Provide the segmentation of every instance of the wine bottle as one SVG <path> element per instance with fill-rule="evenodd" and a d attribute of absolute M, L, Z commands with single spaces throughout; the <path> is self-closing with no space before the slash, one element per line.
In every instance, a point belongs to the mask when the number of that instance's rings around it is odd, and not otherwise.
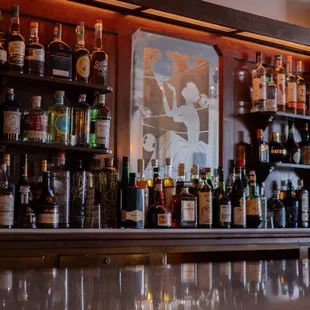
<path fill-rule="evenodd" d="M 290 120 L 289 120 L 288 124 L 289 128 L 289 131 L 287 140 L 285 143 L 284 147 L 286 148 L 287 152 L 287 156 L 285 161 L 288 163 L 298 164 L 300 163 L 301 155 L 299 144 L 294 140 L 294 132 L 293 134 L 294 128 L 294 121 Z"/>

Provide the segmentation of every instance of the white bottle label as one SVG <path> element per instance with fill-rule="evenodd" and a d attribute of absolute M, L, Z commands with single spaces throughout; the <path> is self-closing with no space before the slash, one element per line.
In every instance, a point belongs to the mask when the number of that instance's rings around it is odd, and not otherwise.
<path fill-rule="evenodd" d="M 70 73 L 67 71 L 57 69 L 53 69 L 52 71 L 53 75 L 57 76 L 68 77 L 69 77 Z"/>
<path fill-rule="evenodd" d="M 2 195 L 4 196 L 0 196 L 0 225 L 11 226 L 14 224 L 14 197 L 12 196 L 6 195 Z"/>
<path fill-rule="evenodd" d="M 181 208 L 182 220 L 185 221 L 195 222 L 196 206 L 196 202 L 194 201 L 185 200 L 181 200 Z"/>
<path fill-rule="evenodd" d="M 262 100 L 266 100 L 267 96 L 266 87 L 266 78 L 264 75 L 263 77 L 259 77 L 253 78 L 253 100 L 255 101 Z"/>
<path fill-rule="evenodd" d="M 309 197 L 307 193 L 303 193 L 302 197 L 301 198 L 301 203 L 302 217 L 302 221 L 309 221 Z"/>
<path fill-rule="evenodd" d="M 24 65 L 25 47 L 25 43 L 22 41 L 11 41 L 13 42 L 9 42 L 8 46 L 9 56 L 8 63 L 14 65 L 22 66 Z"/>
<path fill-rule="evenodd" d="M 241 199 L 240 202 L 240 206 L 238 207 L 233 208 L 233 224 L 236 225 L 241 226 L 245 226 L 246 224 L 246 204 L 245 200 Z"/>
<path fill-rule="evenodd" d="M 221 223 L 226 222 L 230 223 L 231 221 L 231 205 L 220 205 L 220 221 Z"/>
<path fill-rule="evenodd" d="M 0 50 L 0 61 L 5 62 L 7 62 L 7 51 L 3 50 Z"/>
<path fill-rule="evenodd" d="M 246 203 L 246 214 L 249 215 L 262 216 L 261 200 L 247 200 Z"/>
<path fill-rule="evenodd" d="M 4 117 L 3 132 L 9 134 L 20 134 L 21 112 L 5 111 L 4 112 Z"/>
<path fill-rule="evenodd" d="M 209 192 L 198 192 L 198 198 L 199 218 L 199 225 L 212 225 L 213 212 L 212 207 L 212 195 L 211 191 Z"/>
<path fill-rule="evenodd" d="M 165 187 L 164 190 L 164 201 L 167 208 L 171 211 L 172 209 L 172 203 L 173 197 L 176 193 L 176 191 L 175 187 Z"/>
<path fill-rule="evenodd" d="M 171 213 L 167 213 L 169 214 L 158 214 L 157 217 L 157 224 L 160 228 L 160 226 L 171 227 Z"/>
<path fill-rule="evenodd" d="M 126 212 L 126 220 L 128 220 L 136 222 L 141 221 L 141 220 L 144 221 L 144 213 L 142 211 L 136 210 L 132 210 L 134 211 L 130 211 Z"/>
<path fill-rule="evenodd" d="M 181 282 L 184 283 L 194 283 L 195 281 L 195 264 L 182 264 L 181 267 Z"/>
<path fill-rule="evenodd" d="M 296 151 L 293 156 L 293 161 L 297 164 L 299 164 L 301 159 L 301 154 L 300 149 Z"/>
<path fill-rule="evenodd" d="M 294 82 L 288 82 L 287 85 L 287 102 L 289 106 L 293 108 L 296 107 L 297 97 L 297 84 Z"/>
<path fill-rule="evenodd" d="M 95 125 L 96 143 L 97 144 L 103 144 L 107 147 L 105 148 L 109 148 L 109 144 L 110 126 L 110 120 L 108 119 L 104 120 L 96 120 Z"/>
<path fill-rule="evenodd" d="M 285 106 L 286 102 L 286 93 L 285 78 L 285 74 L 278 74 L 277 77 L 278 95 L 278 105 L 281 106 Z"/>

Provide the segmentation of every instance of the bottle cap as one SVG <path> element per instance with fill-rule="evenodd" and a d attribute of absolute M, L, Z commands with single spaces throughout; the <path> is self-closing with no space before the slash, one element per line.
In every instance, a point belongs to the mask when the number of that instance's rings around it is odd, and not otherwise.
<path fill-rule="evenodd" d="M 172 159 L 170 158 L 165 158 L 165 163 L 167 166 L 172 165 Z"/>
<path fill-rule="evenodd" d="M 79 97 L 80 100 L 85 101 L 86 99 L 86 94 L 80 94 Z"/>
<path fill-rule="evenodd" d="M 57 35 L 61 35 L 62 33 L 62 24 L 60 23 L 55 23 L 54 25 L 53 32 L 54 36 Z"/>
<path fill-rule="evenodd" d="M 32 107 L 41 107 L 41 96 L 32 96 Z"/>
<path fill-rule="evenodd" d="M 144 169 L 145 164 L 144 159 L 138 159 L 138 172 L 141 173 L 145 170 Z"/>
<path fill-rule="evenodd" d="M 114 158 L 110 157 L 112 158 L 106 158 L 104 159 L 105 165 L 105 167 L 114 167 Z"/>
<path fill-rule="evenodd" d="M 37 22 L 31 22 L 30 24 L 30 28 L 38 28 L 39 27 L 39 23 Z"/>
<path fill-rule="evenodd" d="M 299 179 L 298 182 L 298 186 L 303 187 L 304 184 L 303 179 Z"/>
<path fill-rule="evenodd" d="M 105 104 L 105 95 L 104 94 L 100 94 L 98 98 L 98 103 L 102 103 Z"/>
<path fill-rule="evenodd" d="M 5 165 L 10 166 L 10 154 L 6 153 L 4 154 L 3 155 L 3 160 L 4 164 L 7 164 Z"/>
<path fill-rule="evenodd" d="M 158 159 L 152 159 L 151 162 L 152 167 L 158 167 Z"/>
<path fill-rule="evenodd" d="M 60 96 L 64 97 L 65 95 L 65 91 L 59 90 L 58 89 L 55 93 L 56 96 Z"/>
<path fill-rule="evenodd" d="M 15 95 L 14 94 L 14 89 L 12 88 L 8 88 L 7 94 Z"/>
<path fill-rule="evenodd" d="M 209 167 L 205 167 L 204 170 L 205 173 L 210 173 L 211 172 L 211 168 Z"/>
<path fill-rule="evenodd" d="M 65 152 L 58 152 L 57 157 L 60 158 L 65 158 L 66 156 Z"/>

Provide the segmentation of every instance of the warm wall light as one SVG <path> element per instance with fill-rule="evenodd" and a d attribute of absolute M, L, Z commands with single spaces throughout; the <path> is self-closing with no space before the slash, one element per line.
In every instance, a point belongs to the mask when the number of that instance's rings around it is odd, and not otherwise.
<path fill-rule="evenodd" d="M 117 0 L 94 0 L 97 2 L 108 4 L 115 6 L 124 8 L 133 10 L 141 7 L 141 6 L 128 3 Z"/>
<path fill-rule="evenodd" d="M 182 16 L 169 13 L 153 9 L 147 9 L 142 11 L 144 13 L 169 19 L 174 20 L 175 20 L 191 24 L 201 26 L 207 28 L 216 30 L 224 32 L 232 32 L 237 30 L 235 29 L 218 25 L 211 23 L 206 22 Z"/>
<path fill-rule="evenodd" d="M 236 34 L 239 36 L 241 36 L 251 38 L 267 42 L 273 43 L 292 48 L 310 52 L 310 46 L 305 45 L 291 42 L 275 38 L 273 38 L 261 35 L 248 32 L 240 32 Z"/>

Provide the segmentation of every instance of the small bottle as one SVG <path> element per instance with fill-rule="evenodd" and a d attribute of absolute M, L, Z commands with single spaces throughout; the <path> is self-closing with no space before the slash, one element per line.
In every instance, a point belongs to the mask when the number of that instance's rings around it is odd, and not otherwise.
<path fill-rule="evenodd" d="M 292 56 L 287 56 L 287 61 L 286 88 L 286 112 L 296 114 L 297 94 L 297 89 L 296 78 L 293 72 Z"/>
<path fill-rule="evenodd" d="M 253 107 L 253 111 L 265 111 L 266 109 L 266 102 L 267 94 L 266 87 L 267 89 L 266 76 L 266 69 L 263 67 L 262 62 L 262 53 L 257 51 L 256 56 L 256 67 L 253 71 L 252 76 L 252 87 L 253 91 L 252 93 Z"/>
<path fill-rule="evenodd" d="M 147 181 L 145 178 L 144 174 L 145 166 L 144 159 L 138 159 L 138 165 L 137 163 L 138 169 L 138 175 L 137 179 L 136 184 L 138 188 L 144 189 L 144 195 L 145 200 L 144 204 L 145 212 L 145 226 L 147 226 L 147 215 L 149 208 L 149 191 Z"/>
<path fill-rule="evenodd" d="M 269 152 L 270 152 L 269 156 L 270 162 L 283 162 L 285 159 L 287 155 L 287 152 L 283 145 L 280 143 L 279 138 L 279 133 L 277 132 L 273 132 L 272 135 L 272 140 L 270 144 L 269 145 Z"/>
<path fill-rule="evenodd" d="M 267 200 L 265 192 L 265 183 L 263 182 L 261 183 L 260 192 L 261 207 L 262 211 L 262 223 L 261 228 L 268 228 L 267 225 Z"/>
<path fill-rule="evenodd" d="M 78 103 L 74 106 L 72 110 L 71 121 L 71 145 L 74 146 L 76 145 L 82 147 L 87 147 L 90 142 L 90 107 L 86 100 L 86 94 L 80 94 Z"/>
<path fill-rule="evenodd" d="M 309 195 L 308 191 L 304 188 L 304 184 L 302 179 L 298 179 L 298 186 L 295 191 L 296 199 L 298 200 L 299 204 L 299 227 L 302 228 L 308 228 L 309 224 Z"/>
<path fill-rule="evenodd" d="M 171 214 L 170 212 L 164 204 L 163 200 L 162 181 L 162 180 L 158 178 L 157 177 L 155 186 L 154 203 L 150 208 L 148 214 L 148 228 L 171 228 L 172 222 L 171 217 L 172 219 Z"/>
<path fill-rule="evenodd" d="M 196 228 L 197 226 L 197 199 L 195 195 L 190 194 L 188 188 L 184 187 L 180 197 L 181 203 L 181 215 L 180 226 L 183 228 Z"/>
<path fill-rule="evenodd" d="M 7 56 L 6 35 L 6 28 L 2 12 L 0 11 L 0 70 L 4 70 L 7 69 L 8 64 L 7 61 L 8 61 Z"/>
<path fill-rule="evenodd" d="M 301 155 L 300 148 L 298 144 L 294 139 L 294 121 L 290 120 L 288 121 L 289 131 L 287 141 L 285 142 L 284 147 L 286 148 L 287 152 L 287 156 L 285 162 L 289 163 L 298 164 L 300 163 Z"/>
<path fill-rule="evenodd" d="M 37 224 L 37 228 L 59 228 L 59 210 L 57 202 L 51 187 L 50 177 L 50 173 L 51 172 L 47 171 L 43 173 L 43 187 L 42 194 L 39 199 L 38 198 L 36 202 L 36 206 Z"/>
<path fill-rule="evenodd" d="M 23 141 L 43 142 L 44 144 L 47 140 L 47 123 L 48 121 L 47 112 L 41 108 L 41 96 L 32 96 L 32 108 L 24 111 L 23 116 Z"/>
<path fill-rule="evenodd" d="M 16 187 L 13 179 L 11 175 L 11 155 L 7 153 L 4 153 L 3 156 L 3 164 L 5 164 L 7 168 L 6 171 L 6 173 L 8 181 L 8 189 L 15 197 L 15 191 Z"/>
<path fill-rule="evenodd" d="M 304 79 L 302 76 L 303 70 L 303 66 L 302 61 L 297 61 L 297 86 L 297 108 L 296 110 L 297 114 L 301 115 L 305 115 L 306 113 L 306 84 Z"/>
<path fill-rule="evenodd" d="M 164 202 L 167 208 L 171 211 L 172 211 L 172 206 L 173 196 L 175 195 L 176 191 L 175 185 L 175 181 L 172 177 L 171 172 L 172 174 L 172 159 L 170 158 L 166 158 L 165 161 L 165 172 L 163 182 Z"/>
<path fill-rule="evenodd" d="M 278 88 L 273 79 L 273 75 L 271 74 L 269 78 L 268 84 L 267 87 L 267 96 L 266 107 L 266 111 L 268 111 L 272 112 L 277 111 L 278 105 Z"/>
<path fill-rule="evenodd" d="M 257 193 L 256 180 L 256 176 L 255 171 L 250 171 L 249 176 L 250 176 L 249 185 L 249 195 L 247 198 L 246 204 L 247 210 L 247 228 L 257 228 L 261 225 L 262 221 L 262 212 L 260 196 Z"/>
<path fill-rule="evenodd" d="M 277 110 L 280 112 L 285 112 L 286 100 L 286 87 L 285 83 L 286 75 L 285 69 L 282 64 L 282 55 L 276 55 L 275 58 L 276 58 L 275 77 L 275 81 L 278 88 L 278 98 L 277 103 L 278 105 Z"/>
<path fill-rule="evenodd" d="M 34 201 L 35 201 L 41 197 L 43 188 L 43 176 L 44 172 L 47 172 L 47 160 L 41 160 L 40 163 L 40 174 L 39 178 L 38 183 L 37 183 L 32 187 L 32 191 L 34 199 Z M 27 180 L 27 184 L 28 186 L 28 182 Z M 53 194 L 54 196 L 54 191 Z"/>
<path fill-rule="evenodd" d="M 291 180 L 288 180 L 287 185 L 287 192 L 286 197 L 287 198 L 283 199 L 283 205 L 284 203 L 286 209 L 287 225 L 288 228 L 298 228 L 299 220 L 299 205 L 298 201 L 294 196 L 294 188 Z"/>
<path fill-rule="evenodd" d="M 273 214 L 274 229 L 275 228 L 285 228 L 286 226 L 286 210 L 284 205 L 280 199 L 280 194 L 278 190 L 275 190 L 273 193 L 273 197 L 271 207 Z"/>
<path fill-rule="evenodd" d="M 34 212 L 33 208 L 29 201 L 30 186 L 21 186 L 20 188 L 21 204 L 19 208 L 17 209 L 19 210 L 17 216 L 17 227 L 22 228 L 36 228 L 36 216 Z"/>
<path fill-rule="evenodd" d="M 198 212 L 197 210 L 198 216 L 198 227 L 201 228 L 212 228 L 213 220 L 213 216 L 212 195 L 212 190 L 206 180 L 206 172 L 202 172 L 204 173 L 201 173 L 201 179 L 202 181 L 197 191 L 197 198 L 198 204 L 197 203 Z"/>
<path fill-rule="evenodd" d="M 255 147 L 256 158 L 256 162 L 259 163 L 268 163 L 269 161 L 269 145 L 263 139 L 263 130 L 261 129 L 257 129 L 256 135 L 257 139 Z"/>
<path fill-rule="evenodd" d="M 301 137 L 302 139 L 299 143 L 299 145 L 301 153 L 301 163 L 307 165 L 309 165 L 310 163 L 310 139 L 308 126 L 308 122 L 305 122 L 301 133 Z"/>
<path fill-rule="evenodd" d="M 30 38 L 26 45 L 24 73 L 43 77 L 45 72 L 45 51 L 44 47 L 40 42 L 39 44 L 38 31 L 39 23 L 35 22 L 31 22 L 30 25 Z"/>

